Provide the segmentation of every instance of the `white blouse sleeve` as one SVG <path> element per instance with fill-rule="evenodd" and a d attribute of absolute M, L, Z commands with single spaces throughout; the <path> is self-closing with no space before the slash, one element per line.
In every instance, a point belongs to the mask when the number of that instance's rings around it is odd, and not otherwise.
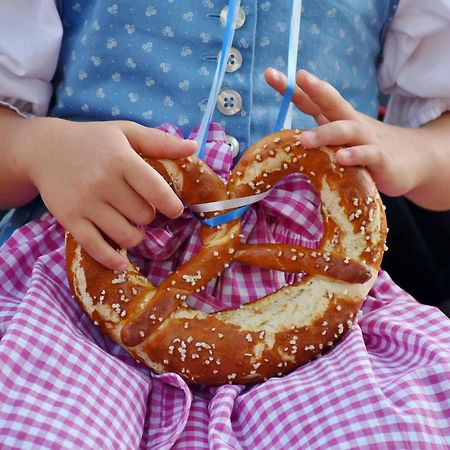
<path fill-rule="evenodd" d="M 43 115 L 47 113 L 48 106 L 52 93 L 51 81 L 55 71 L 58 58 L 62 34 L 62 27 L 59 15 L 54 0 L 14 0 L 12 1 L 0 1 L 0 104 L 6 105 L 25 116 L 28 114 Z"/>
<path fill-rule="evenodd" d="M 384 57 L 378 73 L 380 88 L 391 95 L 387 106 L 386 121 L 393 124 L 409 127 L 418 127 L 438 117 L 445 111 L 450 109 L 450 0 L 401 0 L 396 14 L 387 33 L 384 49 Z"/>

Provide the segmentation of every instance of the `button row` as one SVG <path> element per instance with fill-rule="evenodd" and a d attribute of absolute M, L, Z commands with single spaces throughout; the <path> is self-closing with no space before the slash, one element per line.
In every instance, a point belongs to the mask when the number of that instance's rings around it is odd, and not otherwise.
<path fill-rule="evenodd" d="M 229 116 L 234 115 L 241 111 L 243 103 L 241 95 L 237 91 L 230 89 L 224 89 L 219 94 L 216 103 L 217 107 L 222 114 Z M 231 47 L 225 71 L 231 73 L 235 72 L 241 68 L 243 62 L 243 58 L 241 53 L 237 48 Z M 237 156 L 239 152 L 239 142 L 235 137 L 228 135 L 225 138 L 226 144 L 230 147 L 233 158 Z M 238 12 L 236 25 L 236 29 L 241 28 L 245 22 L 245 13 L 240 6 Z M 220 19 L 222 26 L 225 26 L 228 13 L 228 6 L 225 6 L 220 13 Z"/>

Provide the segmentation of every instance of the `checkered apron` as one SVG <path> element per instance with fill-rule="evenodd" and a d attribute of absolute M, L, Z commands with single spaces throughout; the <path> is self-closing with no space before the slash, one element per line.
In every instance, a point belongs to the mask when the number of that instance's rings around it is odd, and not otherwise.
<path fill-rule="evenodd" d="M 142 366 L 100 332 L 82 312 L 71 296 L 65 273 L 64 231 L 49 213 L 16 231 L 0 249 L 0 449 L 40 448 L 61 449 L 221 449 L 450 449 L 450 321 L 437 309 L 420 304 L 392 282 L 386 273 L 381 272 L 363 307 L 358 322 L 337 345 L 321 357 L 280 378 L 274 377 L 263 383 L 250 386 L 226 385 L 217 387 L 189 386 L 177 374 L 156 375 Z M 318 196 L 301 176 L 291 176 L 277 186 L 270 195 L 246 212 L 243 218 L 243 233 L 247 242 L 288 242 L 312 247 L 317 245 L 322 229 Z M 156 285 L 177 266 L 190 258 L 199 248 L 199 222 L 189 211 L 173 222 L 159 216 L 146 230 L 146 240 L 130 254 Z M 254 300 L 293 281 L 294 275 L 233 263 L 218 280 L 212 281 L 204 292 L 190 299 L 196 308 L 218 310 Z M 224 142 L 224 130 L 213 124 L 208 135 L 206 162 L 226 181 L 232 161 L 228 147 Z M 162 128 L 173 134 L 181 134 L 176 128 L 167 125 Z"/>

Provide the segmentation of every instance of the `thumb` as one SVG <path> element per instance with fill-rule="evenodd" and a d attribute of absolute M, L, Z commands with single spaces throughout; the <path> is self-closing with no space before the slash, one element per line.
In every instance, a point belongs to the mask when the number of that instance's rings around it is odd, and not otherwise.
<path fill-rule="evenodd" d="M 145 127 L 134 122 L 123 121 L 119 125 L 121 129 L 124 133 L 133 149 L 144 157 L 176 159 L 186 157 L 194 153 L 197 149 L 197 143 L 192 140 L 183 139 L 177 136 L 174 136 L 158 129 Z"/>

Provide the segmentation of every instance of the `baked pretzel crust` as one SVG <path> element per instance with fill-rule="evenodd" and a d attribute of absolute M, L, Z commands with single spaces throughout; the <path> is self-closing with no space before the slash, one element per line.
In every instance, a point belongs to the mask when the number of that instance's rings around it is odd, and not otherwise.
<path fill-rule="evenodd" d="M 185 203 L 198 204 L 247 196 L 264 192 L 291 173 L 303 173 L 320 195 L 324 232 L 318 248 L 312 249 L 286 244 L 246 244 L 240 242 L 240 219 L 212 228 L 201 226 L 202 247 L 199 253 L 173 273 L 157 287 L 153 286 L 130 261 L 127 272 L 116 273 L 100 265 L 83 250 L 70 234 L 66 234 L 67 275 L 75 298 L 96 325 L 138 360 L 156 372 L 176 372 L 188 382 L 214 385 L 228 383 L 255 383 L 273 376 L 281 376 L 321 354 L 332 346 L 353 326 L 362 303 L 376 279 L 385 247 L 386 233 L 386 220 L 380 196 L 368 172 L 362 168 L 339 166 L 335 156 L 336 148 L 303 149 L 299 141 L 300 130 L 284 130 L 266 137 L 248 149 L 234 169 L 226 186 L 207 166 L 194 157 L 178 160 L 147 160 L 168 182 Z M 209 314 L 190 308 L 185 301 L 190 294 L 199 291 L 208 282 L 220 274 L 233 260 L 289 272 L 306 273 L 299 281 L 253 302 L 234 309 Z"/>

